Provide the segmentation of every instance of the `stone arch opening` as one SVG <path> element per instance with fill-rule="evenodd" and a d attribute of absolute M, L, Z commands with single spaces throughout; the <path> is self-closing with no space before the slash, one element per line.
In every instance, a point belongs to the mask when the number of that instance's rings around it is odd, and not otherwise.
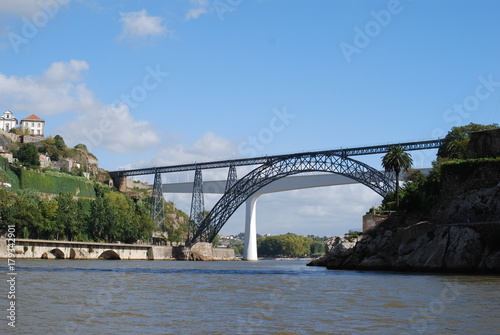
<path fill-rule="evenodd" d="M 76 253 L 74 249 L 72 248 L 71 247 L 70 252 L 69 258 L 71 259 L 75 259 L 76 257 Z"/>
<path fill-rule="evenodd" d="M 50 253 L 57 259 L 64 259 L 65 257 L 65 256 L 64 252 L 57 248 L 50 250 Z"/>
<path fill-rule="evenodd" d="M 122 259 L 120 257 L 115 251 L 111 250 L 107 250 L 105 251 L 99 255 L 98 259 L 114 260 L 118 260 Z"/>

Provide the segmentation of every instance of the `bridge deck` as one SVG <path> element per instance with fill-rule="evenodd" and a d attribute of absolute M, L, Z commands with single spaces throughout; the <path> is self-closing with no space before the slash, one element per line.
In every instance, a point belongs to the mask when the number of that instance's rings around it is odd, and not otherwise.
<path fill-rule="evenodd" d="M 226 160 L 208 162 L 185 164 L 169 166 L 124 170 L 112 171 L 109 173 L 122 177 L 144 175 L 159 173 L 167 173 L 188 171 L 192 171 L 198 169 L 208 169 L 221 168 L 233 166 L 243 166 L 264 164 L 276 160 L 290 158 L 296 156 L 319 155 L 330 154 L 347 157 L 352 156 L 387 153 L 392 146 L 402 146 L 407 151 L 439 148 L 444 141 L 440 139 L 432 140 L 412 142 L 401 143 L 362 147 L 350 148 L 343 148 L 331 150 L 299 153 L 292 154 L 240 159 Z"/>

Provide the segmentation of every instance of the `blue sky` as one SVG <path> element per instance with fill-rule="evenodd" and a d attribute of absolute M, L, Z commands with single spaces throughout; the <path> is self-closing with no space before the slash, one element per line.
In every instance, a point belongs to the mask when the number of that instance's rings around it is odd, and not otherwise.
<path fill-rule="evenodd" d="M 500 118 L 500 26 L 498 1 L 410 1 L 201 0 L 136 1 L 46 0 L 3 0 L 0 5 L 0 110 L 11 110 L 20 119 L 33 113 L 46 120 L 48 135 L 61 134 L 71 146 L 83 142 L 98 156 L 101 166 L 106 169 L 187 163 L 201 161 L 428 139 L 444 136 L 451 127 L 471 123 L 498 123 Z M 380 198 L 371 191 L 358 185 L 265 195 L 258 202 L 258 232 L 333 235 L 360 226 L 360 217 L 370 206 L 379 204 Z M 222 232 L 237 233 L 244 229 L 240 212 Z M 435 152 L 413 154 L 417 166 L 429 166 Z M 190 196 L 165 194 L 188 212 Z M 223 177 L 224 170 L 205 173 L 205 179 Z M 379 166 L 380 157 L 364 157 L 363 161 Z M 165 179 L 188 178 L 193 176 L 164 176 Z M 208 197 L 207 207 L 216 200 Z"/>

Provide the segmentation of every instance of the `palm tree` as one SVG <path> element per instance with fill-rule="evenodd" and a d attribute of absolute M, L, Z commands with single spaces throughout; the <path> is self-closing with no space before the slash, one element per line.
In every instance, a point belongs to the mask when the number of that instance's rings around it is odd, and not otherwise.
<path fill-rule="evenodd" d="M 400 207 L 399 206 L 399 175 L 402 170 L 406 172 L 411 168 L 413 161 L 410 154 L 404 151 L 403 147 L 398 145 L 390 147 L 388 153 L 382 157 L 382 165 L 386 172 L 394 172 L 396 176 L 396 190 L 395 194 L 396 200 L 396 208 Z"/>

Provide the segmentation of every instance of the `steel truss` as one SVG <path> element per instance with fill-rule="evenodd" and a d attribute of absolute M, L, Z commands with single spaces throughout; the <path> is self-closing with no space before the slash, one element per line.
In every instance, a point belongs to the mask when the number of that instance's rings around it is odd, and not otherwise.
<path fill-rule="evenodd" d="M 276 156 L 270 156 L 251 158 L 198 163 L 160 167 L 113 171 L 109 174 L 115 174 L 119 177 L 135 176 L 153 174 L 157 171 L 163 173 L 167 173 L 188 171 L 192 171 L 198 169 L 206 169 L 223 168 L 232 166 L 244 166 L 265 164 L 280 159 L 285 159 L 291 155 L 278 155 Z M 387 153 L 392 146 L 402 146 L 405 151 L 429 149 L 435 149 L 440 147 L 444 140 L 439 139 L 435 140 L 401 143 L 362 147 L 338 149 L 332 150 L 293 154 L 292 156 L 312 155 L 328 155 L 351 156 L 375 154 Z"/>
<path fill-rule="evenodd" d="M 236 168 L 234 164 L 231 164 L 229 168 L 228 177 L 226 182 L 225 193 L 227 193 L 236 182 L 237 180 L 237 175 Z"/>
<path fill-rule="evenodd" d="M 202 173 L 201 169 L 196 168 L 195 172 L 195 176 L 193 186 L 192 200 L 191 205 L 190 220 L 188 230 L 188 234 L 194 234 L 199 228 L 204 218 L 203 216 L 205 211 L 204 204 L 203 188 Z"/>
<path fill-rule="evenodd" d="M 151 217 L 157 229 L 161 231 L 166 231 L 166 227 L 164 211 L 163 197 L 161 175 L 160 171 L 155 173 L 152 198 Z"/>
<path fill-rule="evenodd" d="M 344 156 L 327 152 L 299 154 L 281 156 L 269 161 L 255 169 L 234 184 L 222 197 L 203 221 L 191 239 L 191 244 L 201 240 L 213 241 L 220 230 L 235 211 L 242 204 L 253 194 L 263 187 L 279 179 L 295 174 L 307 172 L 329 172 L 346 176 L 363 184 L 383 196 L 388 192 L 395 189 L 395 182 L 387 175 L 363 163 Z"/>

